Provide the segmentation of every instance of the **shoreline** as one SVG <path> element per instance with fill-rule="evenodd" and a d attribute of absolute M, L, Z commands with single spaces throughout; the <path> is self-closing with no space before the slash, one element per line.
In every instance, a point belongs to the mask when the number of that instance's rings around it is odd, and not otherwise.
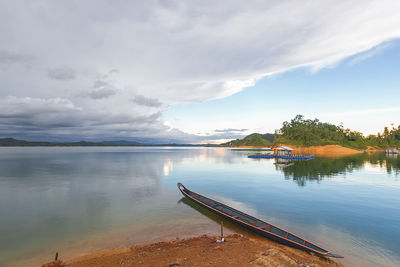
<path fill-rule="evenodd" d="M 283 245 L 267 239 L 252 238 L 237 234 L 232 234 L 225 237 L 226 242 L 222 243 L 217 243 L 218 236 L 207 235 L 203 235 L 191 238 L 170 240 L 142 245 L 138 245 L 127 247 L 121 247 L 93 252 L 86 255 L 64 261 L 62 261 L 62 254 L 59 261 L 55 261 L 42 265 L 42 267 L 56 267 L 60 266 L 71 267 L 104 266 L 218 266 L 316 266 L 332 266 L 339 267 L 343 265 L 328 258 L 310 254 L 310 253 Z"/>
<path fill-rule="evenodd" d="M 317 156 L 328 157 L 336 157 L 347 156 L 362 153 L 366 151 L 362 150 L 359 150 L 351 148 L 344 147 L 339 145 L 325 145 L 323 146 L 298 147 L 294 146 L 293 147 L 297 152 L 302 153 L 309 154 L 313 154 Z"/>
<path fill-rule="evenodd" d="M 311 154 L 316 156 L 325 157 L 339 157 L 352 155 L 367 152 L 380 152 L 384 150 L 375 149 L 373 150 L 369 148 L 364 150 L 359 150 L 338 145 L 333 145 L 311 146 L 307 147 L 303 146 L 297 146 L 291 145 L 281 144 L 279 145 L 287 146 L 293 148 L 296 154 Z M 271 148 L 271 146 L 229 146 L 232 148 L 256 148 L 260 149 L 265 148 Z"/>

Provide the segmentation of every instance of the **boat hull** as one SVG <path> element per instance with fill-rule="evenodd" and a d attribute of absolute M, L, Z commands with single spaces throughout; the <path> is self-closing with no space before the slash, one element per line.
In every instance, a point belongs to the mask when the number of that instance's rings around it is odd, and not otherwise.
<path fill-rule="evenodd" d="M 279 243 L 305 251 L 312 252 L 323 256 L 327 256 L 339 258 L 343 258 L 339 254 L 334 254 L 315 245 L 308 241 L 297 236 L 251 216 L 236 210 L 226 205 L 205 197 L 189 190 L 185 188 L 182 184 L 178 183 L 178 187 L 183 195 L 190 200 L 207 209 L 213 212 L 218 214 L 224 218 L 228 220 L 236 223 L 256 233 Z M 256 225 L 259 223 L 264 224 L 264 227 L 257 227 L 243 221 L 227 214 L 221 210 L 227 209 L 239 215 L 242 215 L 241 218 L 246 217 L 248 223 L 250 218 L 250 220 L 256 220 L 252 223 Z M 286 234 L 285 238 L 266 230 L 269 226 L 270 231 L 274 228 L 282 233 Z M 210 203 L 212 203 L 220 208 L 220 210 L 207 204 L 200 201 L 201 198 L 206 199 Z M 295 238 L 305 243 L 299 244 L 288 239 L 289 236 Z"/>
<path fill-rule="evenodd" d="M 270 239 L 276 242 L 292 247 L 306 251 L 310 251 L 310 250 L 303 248 L 305 247 L 297 246 L 299 245 L 287 241 L 274 235 L 268 233 L 257 228 L 249 226 L 249 225 L 238 220 L 236 220 L 228 216 L 223 213 L 217 213 L 217 214 L 230 221 L 238 224 L 245 228 L 265 237 Z M 190 197 L 186 196 L 189 199 L 194 202 L 210 211 L 215 213 L 215 210 L 211 208 L 203 203 L 198 201 L 196 201 Z"/>

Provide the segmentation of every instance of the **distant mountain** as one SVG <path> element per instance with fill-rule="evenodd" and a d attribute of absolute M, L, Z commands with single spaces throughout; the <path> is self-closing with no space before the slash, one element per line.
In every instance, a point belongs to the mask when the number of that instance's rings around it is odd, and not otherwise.
<path fill-rule="evenodd" d="M 226 146 L 271 146 L 274 140 L 274 134 L 270 134 L 268 133 L 264 134 L 254 133 L 247 136 L 242 139 L 238 139 L 230 141 L 226 143 L 221 144 L 221 145 Z"/>
<path fill-rule="evenodd" d="M 49 142 L 33 142 L 29 141 L 19 140 L 12 138 L 2 138 L 4 139 L 0 139 L 0 146 L 49 146 L 53 144 Z"/>
<path fill-rule="evenodd" d="M 136 146 L 141 145 L 140 143 L 132 141 L 114 141 L 94 142 L 83 141 L 73 142 L 57 142 L 35 141 L 30 141 L 20 140 L 12 138 L 2 138 L 4 139 L 0 139 L 0 146 Z"/>
<path fill-rule="evenodd" d="M 135 141 L 118 140 L 116 141 L 108 141 L 92 142 L 88 141 L 68 142 L 58 142 L 36 141 L 30 141 L 20 140 L 13 138 L 0 138 L 0 146 L 11 146 L 9 147 L 16 146 L 208 146 L 210 145 L 198 144 L 184 144 L 172 142 L 170 143 L 157 143 L 157 139 L 154 143 L 142 143 Z M 148 138 L 145 140 L 149 142 Z"/>
<path fill-rule="evenodd" d="M 135 141 L 117 140 L 119 141 L 107 141 L 101 142 L 107 145 L 120 146 L 126 146 L 137 145 L 141 145 L 143 144 Z"/>

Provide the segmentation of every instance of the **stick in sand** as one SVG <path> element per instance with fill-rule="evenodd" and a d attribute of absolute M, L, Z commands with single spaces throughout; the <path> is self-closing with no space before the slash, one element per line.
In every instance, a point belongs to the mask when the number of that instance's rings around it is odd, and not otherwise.
<path fill-rule="evenodd" d="M 224 242 L 223 229 L 223 221 L 221 221 L 221 241 Z"/>

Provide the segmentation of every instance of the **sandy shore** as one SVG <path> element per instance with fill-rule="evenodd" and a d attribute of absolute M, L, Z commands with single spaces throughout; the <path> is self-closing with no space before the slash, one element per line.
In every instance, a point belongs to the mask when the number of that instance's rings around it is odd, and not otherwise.
<path fill-rule="evenodd" d="M 242 236 L 242 235 L 235 234 L 226 237 L 226 242 L 222 243 L 216 243 L 217 236 L 203 236 L 179 240 L 167 241 L 144 245 L 111 249 L 97 252 L 70 260 L 64 262 L 60 261 L 45 264 L 41 267 L 55 267 L 59 266 L 74 267 L 104 266 L 304 266 L 316 267 L 319 266 L 343 266 L 327 258 L 309 254 L 309 253 L 282 245 L 266 239 L 255 239 Z"/>
<path fill-rule="evenodd" d="M 337 145 L 326 145 L 322 146 L 299 147 L 292 146 L 295 150 L 295 154 L 312 154 L 317 156 L 330 157 L 337 157 L 351 155 L 360 153 L 364 152 L 362 150 L 358 150 L 341 146 Z"/>
<path fill-rule="evenodd" d="M 324 157 L 338 157 L 356 154 L 365 152 L 362 150 L 358 150 L 337 145 L 312 146 L 306 147 L 302 147 L 289 145 L 281 144 L 282 145 L 290 147 L 295 149 L 294 154 L 299 154 L 314 155 Z M 264 146 L 237 146 L 240 148 L 268 148 L 270 147 Z M 371 148 L 370 151 L 372 151 Z"/>

